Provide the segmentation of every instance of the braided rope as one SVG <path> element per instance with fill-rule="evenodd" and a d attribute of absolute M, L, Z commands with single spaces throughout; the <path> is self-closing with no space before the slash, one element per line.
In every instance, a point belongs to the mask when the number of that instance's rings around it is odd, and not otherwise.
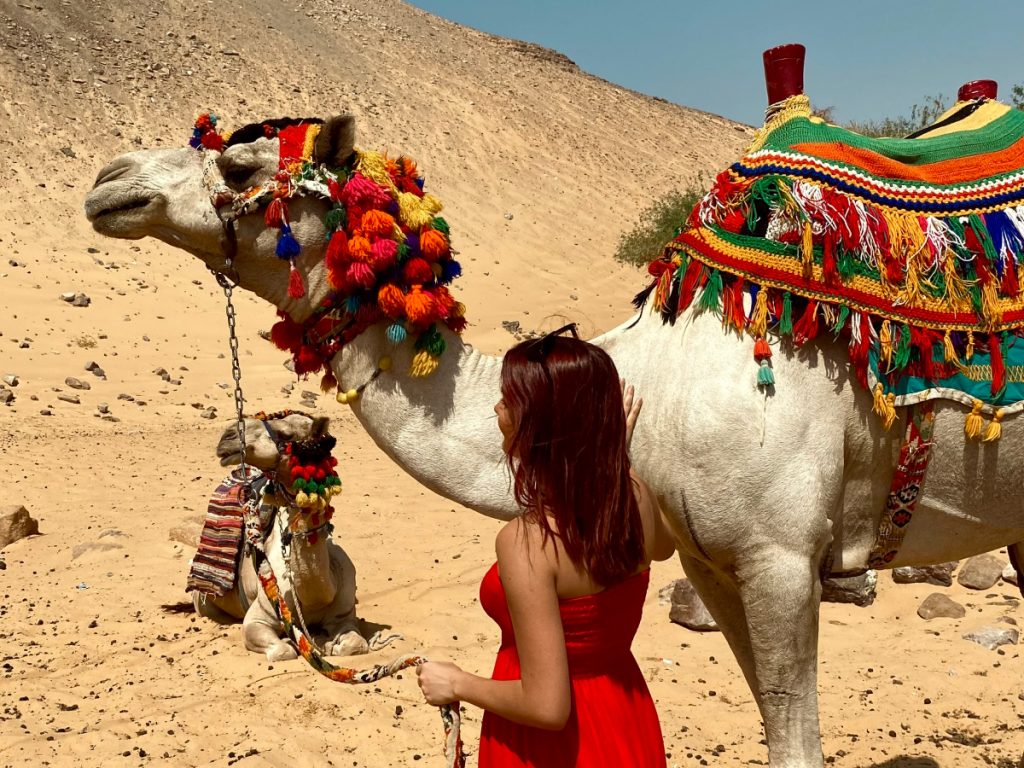
<path fill-rule="evenodd" d="M 334 681 L 350 684 L 368 684 L 394 675 L 399 671 L 425 663 L 428 659 L 418 654 L 407 654 L 399 657 L 387 664 L 379 664 L 362 670 L 334 665 L 323 656 L 303 631 L 293 624 L 291 611 L 285 600 L 262 546 L 262 541 L 254 540 L 250 535 L 249 547 L 254 566 L 264 592 L 273 605 L 288 634 L 293 640 L 300 655 L 320 674 Z M 461 738 L 460 702 L 453 702 L 439 707 L 445 735 L 445 746 L 446 768 L 465 768 L 466 759 Z M 250 517 L 253 511 L 247 504 L 245 516 Z M 251 533 L 254 529 L 247 525 L 247 531 Z"/>

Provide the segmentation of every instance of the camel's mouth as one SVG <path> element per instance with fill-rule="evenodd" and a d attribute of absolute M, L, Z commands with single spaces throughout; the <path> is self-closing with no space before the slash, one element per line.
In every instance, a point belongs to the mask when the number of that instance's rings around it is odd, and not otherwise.
<path fill-rule="evenodd" d="M 151 194 L 124 192 L 111 194 L 108 190 L 94 189 L 87 197 L 85 203 L 85 213 L 95 230 L 102 234 L 114 236 L 131 236 L 131 228 L 145 221 L 148 217 L 148 212 L 157 202 L 157 196 Z"/>

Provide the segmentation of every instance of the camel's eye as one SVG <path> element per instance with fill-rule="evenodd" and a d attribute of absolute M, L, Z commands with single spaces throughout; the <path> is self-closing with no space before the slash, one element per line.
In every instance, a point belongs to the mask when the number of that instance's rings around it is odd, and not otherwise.
<path fill-rule="evenodd" d="M 248 186 L 252 178 L 258 169 L 244 166 L 232 166 L 223 170 L 223 177 L 226 183 L 233 186 L 240 187 Z"/>

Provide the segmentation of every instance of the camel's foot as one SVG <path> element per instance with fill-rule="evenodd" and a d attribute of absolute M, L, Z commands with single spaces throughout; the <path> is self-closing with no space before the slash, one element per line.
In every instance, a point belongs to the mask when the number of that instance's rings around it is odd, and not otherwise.
<path fill-rule="evenodd" d="M 328 656 L 346 656 L 366 654 L 369 650 L 369 644 L 363 636 L 355 631 L 350 631 L 333 639 L 325 644 L 325 651 Z"/>
<path fill-rule="evenodd" d="M 292 660 L 298 657 L 298 653 L 292 644 L 284 640 L 280 640 L 266 648 L 265 653 L 268 660 L 270 662 Z"/>

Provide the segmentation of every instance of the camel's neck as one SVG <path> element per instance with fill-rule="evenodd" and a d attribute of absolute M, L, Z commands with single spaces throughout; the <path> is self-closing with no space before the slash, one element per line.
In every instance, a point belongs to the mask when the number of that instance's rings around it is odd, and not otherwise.
<path fill-rule="evenodd" d="M 303 607 L 318 608 L 334 600 L 334 586 L 333 581 L 323 576 L 330 571 L 330 557 L 328 547 L 328 538 L 326 530 L 320 532 L 316 539 L 316 543 L 311 544 L 306 536 L 294 536 L 291 541 L 289 556 L 286 558 L 293 595 Z M 299 515 L 298 511 L 290 508 L 289 515 Z"/>
<path fill-rule="evenodd" d="M 499 398 L 500 359 L 479 354 L 448 329 L 441 329 L 447 345 L 438 369 L 428 377 L 414 378 L 407 373 L 414 350 L 408 341 L 396 348 L 386 342 L 383 323 L 368 330 L 344 348 L 331 362 L 342 389 L 358 387 L 369 380 L 381 356 L 391 355 L 394 366 L 368 385 L 352 410 L 378 446 L 419 482 L 445 497 L 487 515 L 507 519 L 518 513 L 509 491 L 509 478 L 493 407 Z"/>

